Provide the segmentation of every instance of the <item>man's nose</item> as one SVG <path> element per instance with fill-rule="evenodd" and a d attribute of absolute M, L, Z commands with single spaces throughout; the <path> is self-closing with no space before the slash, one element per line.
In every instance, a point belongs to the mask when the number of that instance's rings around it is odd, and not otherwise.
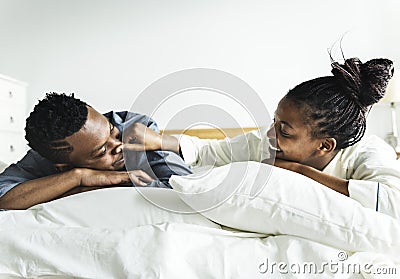
<path fill-rule="evenodd" d="M 112 139 L 111 142 L 111 152 L 113 155 L 118 154 L 122 152 L 122 141 L 120 141 L 120 140 L 116 138 L 117 139 Z"/>

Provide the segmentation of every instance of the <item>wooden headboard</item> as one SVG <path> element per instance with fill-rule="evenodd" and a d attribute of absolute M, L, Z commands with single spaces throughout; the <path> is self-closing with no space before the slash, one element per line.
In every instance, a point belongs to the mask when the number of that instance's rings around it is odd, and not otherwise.
<path fill-rule="evenodd" d="M 255 127 L 246 127 L 244 128 L 214 128 L 216 129 L 210 128 L 200 129 L 172 130 L 161 130 L 161 133 L 170 134 L 168 135 L 184 134 L 201 138 L 210 139 L 223 139 L 227 137 L 233 137 L 240 134 L 246 133 L 250 131 L 258 129 Z"/>

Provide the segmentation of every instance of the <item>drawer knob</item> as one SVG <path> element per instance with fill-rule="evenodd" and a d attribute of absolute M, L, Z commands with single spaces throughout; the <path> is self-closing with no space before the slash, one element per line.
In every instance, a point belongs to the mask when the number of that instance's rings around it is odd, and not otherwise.
<path fill-rule="evenodd" d="M 14 123 L 14 119 L 13 116 L 10 116 L 10 123 Z"/>
<path fill-rule="evenodd" d="M 13 152 L 15 151 L 15 149 L 13 145 L 10 145 L 10 151 Z"/>
<path fill-rule="evenodd" d="M 13 96 L 13 92 L 11 91 L 9 91 L 9 97 L 12 98 Z"/>

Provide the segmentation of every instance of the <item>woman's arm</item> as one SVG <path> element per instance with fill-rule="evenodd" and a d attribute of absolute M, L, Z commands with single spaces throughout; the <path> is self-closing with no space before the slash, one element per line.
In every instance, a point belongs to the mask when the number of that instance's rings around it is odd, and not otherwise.
<path fill-rule="evenodd" d="M 278 160 L 275 165 L 284 168 L 300 173 L 309 177 L 334 190 L 346 195 L 362 204 L 364 206 L 391 216 L 400 219 L 400 161 L 395 159 L 395 153 L 393 149 L 382 140 L 377 137 L 373 136 L 355 145 L 345 149 L 338 156 L 333 168 L 323 170 L 323 172 L 301 164 L 292 162 Z"/>
<path fill-rule="evenodd" d="M 223 140 L 209 139 L 198 139 L 200 138 L 184 135 L 180 135 L 179 139 L 169 135 L 161 135 L 155 132 L 141 124 L 136 123 L 129 133 L 125 133 L 123 142 L 125 143 L 123 148 L 127 150 L 139 151 L 146 150 L 159 150 L 172 151 L 181 155 L 184 159 L 186 163 L 192 167 L 211 166 L 221 166 L 232 162 L 243 161 L 257 161 L 261 162 L 262 159 L 269 157 L 268 144 L 265 135 L 267 129 L 262 129 L 239 135 L 233 138 L 227 138 Z"/>
<path fill-rule="evenodd" d="M 336 177 L 321 171 L 309 166 L 294 162 L 286 161 L 277 159 L 274 164 L 275 166 L 283 168 L 299 173 L 308 177 L 344 195 L 349 196 L 349 188 L 348 190 L 349 181 L 345 179 Z"/>

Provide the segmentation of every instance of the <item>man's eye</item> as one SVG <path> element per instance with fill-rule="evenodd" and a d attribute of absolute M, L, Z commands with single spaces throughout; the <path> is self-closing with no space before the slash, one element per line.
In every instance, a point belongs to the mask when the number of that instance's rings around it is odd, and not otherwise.
<path fill-rule="evenodd" d="M 106 150 L 107 151 L 105 147 L 104 148 L 101 153 L 96 156 L 98 158 L 102 157 L 106 154 Z"/>
<path fill-rule="evenodd" d="M 116 126 L 110 123 L 111 124 L 110 129 L 110 135 L 111 135 L 115 134 L 115 138 L 119 139 L 120 141 L 121 139 L 121 135 L 120 131 L 116 128 Z"/>

